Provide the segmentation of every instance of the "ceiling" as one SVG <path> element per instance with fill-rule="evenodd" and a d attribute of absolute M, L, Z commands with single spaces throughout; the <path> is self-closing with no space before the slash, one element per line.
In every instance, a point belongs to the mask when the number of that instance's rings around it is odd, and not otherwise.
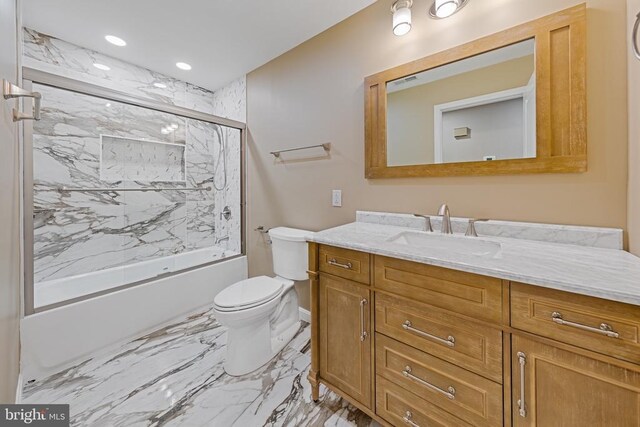
<path fill-rule="evenodd" d="M 372 0 L 121 0 L 22 0 L 23 25 L 35 30 L 192 83 L 213 90 L 255 69 L 334 25 L 376 1 Z M 115 47 L 104 40 L 106 34 L 116 35 L 128 42 L 126 47 Z M 179 70 L 174 64 L 179 61 L 189 63 L 194 68 L 190 71 Z"/>

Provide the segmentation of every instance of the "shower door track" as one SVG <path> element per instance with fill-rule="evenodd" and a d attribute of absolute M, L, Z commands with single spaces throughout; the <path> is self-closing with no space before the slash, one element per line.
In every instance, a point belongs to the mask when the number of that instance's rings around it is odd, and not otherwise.
<path fill-rule="evenodd" d="M 238 258 L 246 255 L 246 123 L 213 115 L 190 109 L 139 97 L 115 90 L 27 67 L 22 67 L 23 88 L 30 91 L 33 83 L 39 84 L 157 111 L 237 129 L 240 133 L 240 211 L 241 253 L 233 256 L 139 281 L 36 308 L 34 306 L 34 280 L 33 177 L 33 121 L 24 122 L 22 148 L 22 199 L 23 237 L 23 282 L 24 314 L 29 315 L 140 285 L 207 266 Z"/>

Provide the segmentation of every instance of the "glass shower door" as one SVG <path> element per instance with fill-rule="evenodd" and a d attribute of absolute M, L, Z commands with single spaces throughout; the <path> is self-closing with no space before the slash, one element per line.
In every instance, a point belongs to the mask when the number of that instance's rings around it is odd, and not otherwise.
<path fill-rule="evenodd" d="M 42 120 L 33 124 L 32 139 L 33 173 L 33 292 L 35 309 L 51 306 L 130 285 L 241 254 L 242 249 L 241 222 L 241 130 L 218 124 L 35 83 L 33 89 L 43 94 Z"/>

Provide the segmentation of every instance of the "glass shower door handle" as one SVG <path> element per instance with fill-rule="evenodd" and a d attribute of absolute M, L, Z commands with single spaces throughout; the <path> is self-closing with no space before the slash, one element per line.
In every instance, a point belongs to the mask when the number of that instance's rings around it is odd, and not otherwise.
<path fill-rule="evenodd" d="M 19 111 L 17 109 L 13 109 L 13 120 L 14 122 L 26 120 L 40 120 L 41 94 L 38 92 L 30 92 L 3 79 L 3 95 L 4 99 L 27 98 L 33 98 L 33 111 L 32 116 Z"/>

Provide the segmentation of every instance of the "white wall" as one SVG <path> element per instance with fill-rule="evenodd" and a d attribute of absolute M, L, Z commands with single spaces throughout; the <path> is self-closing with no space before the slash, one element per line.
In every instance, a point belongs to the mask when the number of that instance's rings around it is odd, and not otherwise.
<path fill-rule="evenodd" d="M 20 229 L 18 202 L 19 187 L 18 148 L 17 133 L 18 125 L 12 122 L 11 111 L 15 105 L 15 101 L 6 101 L 0 97 L 0 225 L 0 297 L 0 403 L 14 403 L 19 370 L 19 332 L 20 300 L 19 227 Z M 17 0 L 0 0 L 0 77 L 15 83 L 18 81 L 18 63 L 16 22 Z"/>
<path fill-rule="evenodd" d="M 445 112 L 442 115 L 442 143 L 443 163 L 475 161 L 482 161 L 484 156 L 496 156 L 496 159 L 515 159 L 523 157 L 524 147 L 523 99 L 519 98 L 484 105 Z M 471 129 L 470 138 L 457 139 L 453 136 L 455 128 L 466 127 Z"/>

